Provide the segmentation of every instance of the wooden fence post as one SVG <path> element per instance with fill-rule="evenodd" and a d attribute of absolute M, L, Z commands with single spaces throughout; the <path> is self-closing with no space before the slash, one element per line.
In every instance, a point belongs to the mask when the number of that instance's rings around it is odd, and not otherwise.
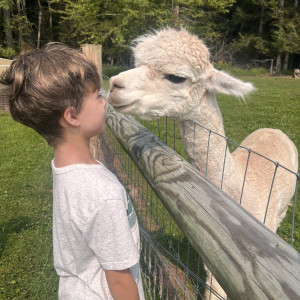
<path fill-rule="evenodd" d="M 81 46 L 81 48 L 83 53 L 97 66 L 100 76 L 102 76 L 102 45 L 86 44 L 85 44 Z M 90 146 L 91 150 L 92 153 L 95 158 L 101 161 L 103 156 L 102 154 L 101 147 L 100 138 L 101 137 L 98 136 L 91 138 Z"/>
<path fill-rule="evenodd" d="M 102 45 L 86 44 L 85 44 L 81 46 L 82 51 L 90 60 L 94 62 L 94 63 L 97 67 L 100 75 L 101 73 L 102 75 Z"/>

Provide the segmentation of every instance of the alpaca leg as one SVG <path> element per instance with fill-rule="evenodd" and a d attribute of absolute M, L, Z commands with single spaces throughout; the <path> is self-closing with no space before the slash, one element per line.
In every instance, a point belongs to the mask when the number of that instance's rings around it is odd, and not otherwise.
<path fill-rule="evenodd" d="M 206 283 L 207 287 L 205 291 L 204 298 L 206 300 L 214 300 L 227 299 L 227 295 L 209 270 L 206 265 L 204 265 L 207 275 Z"/>

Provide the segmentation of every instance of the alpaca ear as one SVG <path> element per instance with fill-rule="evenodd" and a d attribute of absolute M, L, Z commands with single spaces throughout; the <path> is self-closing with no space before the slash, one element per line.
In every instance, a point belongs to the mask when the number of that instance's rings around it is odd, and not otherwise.
<path fill-rule="evenodd" d="M 250 83 L 246 83 L 233 77 L 226 73 L 222 71 L 219 71 L 215 69 L 212 69 L 211 73 L 208 77 L 207 80 L 207 84 L 208 90 L 214 91 L 220 93 L 229 95 L 233 95 L 237 97 L 242 97 L 242 98 L 250 93 L 255 90 L 255 87 Z"/>

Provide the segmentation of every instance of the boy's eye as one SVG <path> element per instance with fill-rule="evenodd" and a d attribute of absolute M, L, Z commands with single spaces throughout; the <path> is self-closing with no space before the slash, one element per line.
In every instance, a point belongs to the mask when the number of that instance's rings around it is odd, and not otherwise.
<path fill-rule="evenodd" d="M 165 77 L 163 77 L 173 83 L 178 84 L 183 82 L 187 79 L 185 77 L 181 77 L 176 75 L 170 74 L 166 75 Z"/>

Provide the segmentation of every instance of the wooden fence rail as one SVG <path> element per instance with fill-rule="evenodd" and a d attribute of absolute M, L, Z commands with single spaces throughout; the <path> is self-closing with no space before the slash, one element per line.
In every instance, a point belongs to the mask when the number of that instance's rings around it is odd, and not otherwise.
<path fill-rule="evenodd" d="M 300 254 L 283 240 L 258 221 L 221 190 L 205 179 L 203 175 L 197 170 L 134 119 L 115 112 L 111 107 L 107 104 L 107 123 L 119 142 L 137 166 L 192 245 L 202 258 L 231 299 L 300 299 Z"/>

